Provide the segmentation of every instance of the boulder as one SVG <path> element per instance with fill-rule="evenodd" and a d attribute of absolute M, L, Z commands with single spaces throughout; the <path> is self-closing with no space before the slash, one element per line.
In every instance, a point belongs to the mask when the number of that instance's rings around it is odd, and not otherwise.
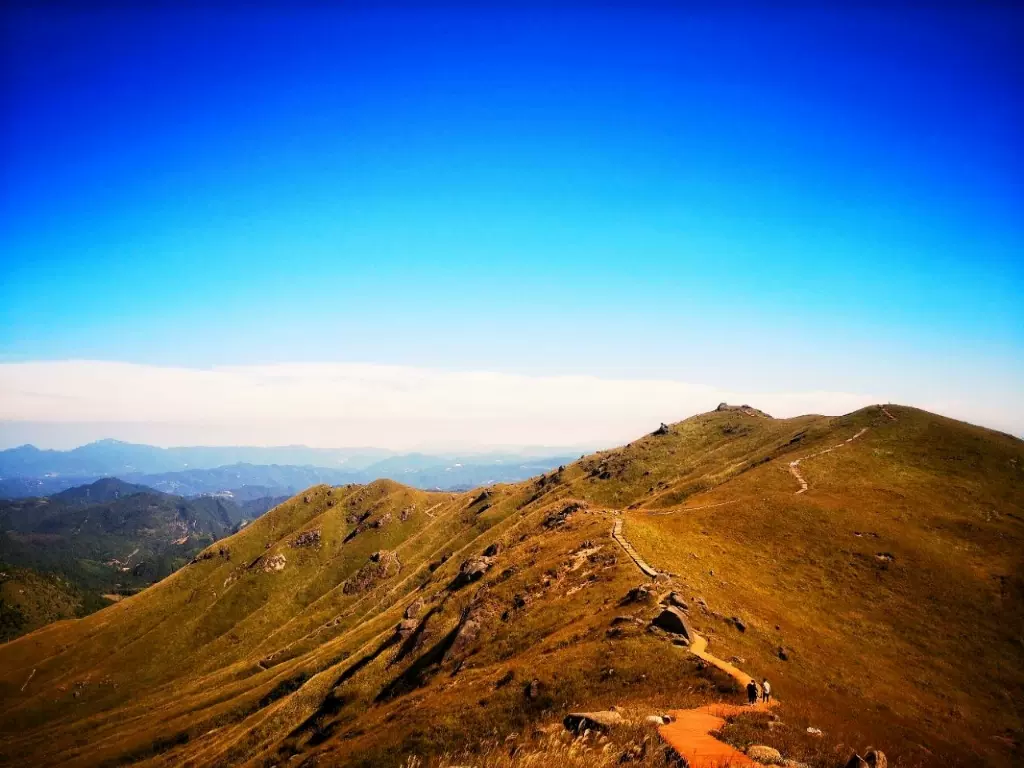
<path fill-rule="evenodd" d="M 668 594 L 664 601 L 666 603 L 681 609 L 685 611 L 689 610 L 688 605 L 681 594 L 674 591 Z"/>
<path fill-rule="evenodd" d="M 460 583 L 468 583 L 479 580 L 483 577 L 493 564 L 491 558 L 486 556 L 477 556 L 467 560 L 460 566 L 459 579 Z"/>
<path fill-rule="evenodd" d="M 745 622 L 738 617 L 734 616 L 731 619 L 731 621 L 736 628 L 741 632 L 745 632 L 747 628 Z"/>
<path fill-rule="evenodd" d="M 623 604 L 644 603 L 648 603 L 653 601 L 654 597 L 652 590 L 648 585 L 640 585 L 628 591 L 622 602 Z"/>
<path fill-rule="evenodd" d="M 417 599 L 406 608 L 404 614 L 404 618 L 409 619 L 417 618 L 422 611 L 425 605 L 424 599 Z"/>
<path fill-rule="evenodd" d="M 747 756 L 756 761 L 768 765 L 778 765 L 782 763 L 782 755 L 777 749 L 763 745 L 752 745 L 746 748 Z"/>
<path fill-rule="evenodd" d="M 872 747 L 867 750 L 864 756 L 864 761 L 872 768 L 887 768 L 888 764 L 887 759 L 884 753 Z"/>
<path fill-rule="evenodd" d="M 688 641 L 692 641 L 693 637 L 693 632 L 689 624 L 685 613 L 674 606 L 664 608 L 659 615 L 653 620 L 652 624 L 670 633 L 682 636 Z"/>
<path fill-rule="evenodd" d="M 819 736 L 817 737 L 823 736 L 822 730 L 814 727 L 809 726 L 806 730 L 807 734 L 814 736 Z"/>
<path fill-rule="evenodd" d="M 854 753 L 845 764 L 844 768 L 869 768 L 868 764 L 858 753 Z"/>
<path fill-rule="evenodd" d="M 784 647 L 780 646 L 778 649 L 778 656 L 780 660 L 785 661 L 789 661 L 789 656 L 787 651 Z"/>
<path fill-rule="evenodd" d="M 488 546 L 483 553 L 484 556 L 490 557 L 494 557 L 498 555 L 501 551 L 501 545 L 498 541 Z"/>
<path fill-rule="evenodd" d="M 617 725 L 623 724 L 624 720 L 619 712 L 612 710 L 592 712 L 570 713 L 563 720 L 564 727 L 571 732 L 580 733 L 586 730 L 604 732 Z"/>
<path fill-rule="evenodd" d="M 646 722 L 658 725 L 662 725 L 666 724 L 666 722 L 661 715 L 650 715 L 644 718 Z"/>

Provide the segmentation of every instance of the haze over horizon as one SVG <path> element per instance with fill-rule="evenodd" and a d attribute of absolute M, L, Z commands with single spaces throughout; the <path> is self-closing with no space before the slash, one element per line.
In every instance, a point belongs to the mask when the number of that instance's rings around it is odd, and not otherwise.
<path fill-rule="evenodd" d="M 213 9 L 5 10 L 0 233 L 0 443 L 66 447 L 106 436 L 160 445 L 245 444 L 369 445 L 403 450 L 446 445 L 615 445 L 724 401 L 748 402 L 778 416 L 844 413 L 874 402 L 900 402 L 1024 436 L 1024 193 L 1020 147 L 1024 72 L 1017 48 L 1024 25 L 1014 8 L 788 10 L 756 14 L 658 9 L 390 10 L 269 7 L 244 11 L 222 4 Z"/>

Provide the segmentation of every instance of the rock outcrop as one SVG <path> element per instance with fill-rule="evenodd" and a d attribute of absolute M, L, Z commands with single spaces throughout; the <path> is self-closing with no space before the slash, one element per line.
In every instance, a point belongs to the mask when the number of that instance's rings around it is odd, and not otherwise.
<path fill-rule="evenodd" d="M 604 732 L 617 725 L 622 724 L 624 720 L 619 712 L 614 710 L 603 711 L 570 713 L 564 717 L 563 724 L 566 729 L 575 733 L 581 733 L 586 730 Z"/>
<path fill-rule="evenodd" d="M 728 412 L 733 411 L 742 413 L 745 415 L 772 419 L 770 415 L 758 409 L 752 407 L 746 404 L 742 405 L 731 405 L 721 402 L 716 409 L 716 412 Z"/>
<path fill-rule="evenodd" d="M 685 613 L 672 605 L 663 609 L 659 614 L 652 622 L 653 625 L 668 632 L 685 638 L 688 642 L 692 642 L 694 635 Z"/>
<path fill-rule="evenodd" d="M 254 567 L 265 573 L 276 572 L 282 571 L 285 567 L 287 561 L 285 555 L 281 554 L 276 554 L 272 555 L 266 555 L 262 556 L 255 561 Z"/>
<path fill-rule="evenodd" d="M 559 527 L 565 524 L 570 516 L 576 512 L 587 508 L 587 503 L 580 501 L 573 501 L 566 504 L 560 509 L 549 514 L 545 519 L 543 525 L 547 528 L 552 528 Z"/>
<path fill-rule="evenodd" d="M 292 540 L 291 545 L 294 548 L 317 547 L 321 544 L 321 529 L 317 529 L 306 531 L 299 534 Z"/>
<path fill-rule="evenodd" d="M 396 574 L 402 566 L 396 552 L 381 550 L 370 556 L 369 561 L 362 566 L 356 573 L 345 582 L 342 590 L 344 594 L 354 594 L 366 591 L 372 588 L 379 582 Z"/>

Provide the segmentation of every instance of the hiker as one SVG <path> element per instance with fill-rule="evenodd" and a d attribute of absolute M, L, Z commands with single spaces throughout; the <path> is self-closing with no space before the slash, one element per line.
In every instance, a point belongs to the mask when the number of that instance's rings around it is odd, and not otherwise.
<path fill-rule="evenodd" d="M 756 683 L 752 678 L 748 683 L 747 687 L 748 701 L 750 705 L 754 705 L 757 703 L 758 695 L 758 688 Z"/>
<path fill-rule="evenodd" d="M 766 703 L 770 701 L 771 695 L 771 687 L 769 681 L 766 679 L 764 679 L 762 685 L 762 701 Z"/>

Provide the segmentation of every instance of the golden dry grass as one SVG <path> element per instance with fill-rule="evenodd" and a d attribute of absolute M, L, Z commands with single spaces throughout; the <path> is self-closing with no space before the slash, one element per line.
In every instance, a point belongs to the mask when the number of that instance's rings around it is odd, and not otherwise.
<path fill-rule="evenodd" d="M 432 765 L 499 758 L 513 732 L 523 753 L 598 764 L 612 753 L 531 734 L 572 710 L 621 706 L 651 713 L 739 697 L 733 683 L 646 627 L 657 606 L 620 602 L 644 578 L 609 536 L 614 511 L 624 511 L 626 536 L 652 566 L 673 575 L 660 587 L 707 600 L 707 612 L 690 602 L 692 620 L 720 658 L 742 657 L 741 668 L 774 681 L 788 725 L 825 729 L 829 755 L 801 755 L 824 767 L 838 747 L 881 746 L 896 765 L 1012 765 L 1018 759 L 1024 683 L 1021 545 L 1024 534 L 1024 451 L 1019 440 L 907 408 L 890 407 L 897 422 L 871 407 L 845 417 L 771 420 L 733 413 L 706 414 L 528 482 L 457 495 L 420 492 L 389 481 L 339 488 L 315 487 L 289 500 L 171 577 L 86 619 L 53 624 L 0 648 L 0 760 L 37 765 L 401 765 L 414 758 Z M 846 439 L 866 426 L 869 431 L 848 446 L 800 464 L 811 490 L 799 496 L 788 462 Z M 502 547 L 482 580 L 460 586 L 459 565 L 497 543 Z M 366 565 L 379 550 L 397 553 L 402 569 L 380 573 Z M 405 609 L 423 601 L 412 638 L 394 634 Z M 544 525 L 574 501 L 586 502 L 560 525 Z M 467 617 L 479 626 L 475 635 L 457 636 Z M 735 614 L 747 624 L 743 633 L 728 620 Z"/>

